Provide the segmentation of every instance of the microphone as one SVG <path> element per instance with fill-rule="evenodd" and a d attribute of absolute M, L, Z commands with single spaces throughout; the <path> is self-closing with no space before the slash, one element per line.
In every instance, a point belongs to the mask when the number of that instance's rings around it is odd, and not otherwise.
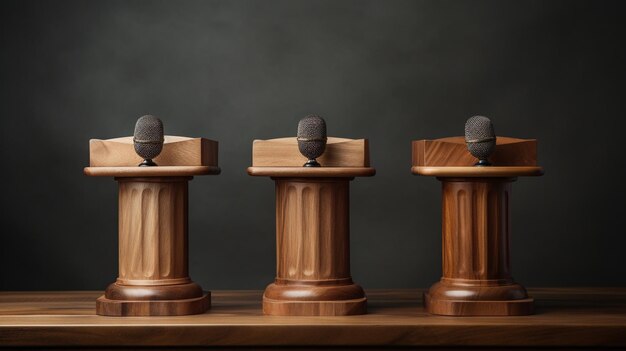
<path fill-rule="evenodd" d="M 135 126 L 133 142 L 135 151 L 144 161 L 137 166 L 156 166 L 158 165 L 151 160 L 156 157 L 161 153 L 164 141 L 163 123 L 160 119 L 151 115 L 145 115 L 138 119 Z"/>
<path fill-rule="evenodd" d="M 489 156 L 495 151 L 496 143 L 496 138 L 493 125 L 489 118 L 482 116 L 475 116 L 467 119 L 465 126 L 465 139 L 467 147 L 470 153 L 479 160 L 474 166 L 491 166 L 491 164 L 488 160 Z"/>
<path fill-rule="evenodd" d="M 309 159 L 302 167 L 319 167 L 321 166 L 315 159 L 321 156 L 325 150 L 327 139 L 327 134 L 326 123 L 322 117 L 315 115 L 309 115 L 300 120 L 298 124 L 297 136 L 298 146 L 300 153 Z"/>

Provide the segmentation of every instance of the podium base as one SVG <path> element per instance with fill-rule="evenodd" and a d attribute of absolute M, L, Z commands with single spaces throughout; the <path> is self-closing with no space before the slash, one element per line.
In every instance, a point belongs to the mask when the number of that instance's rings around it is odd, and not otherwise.
<path fill-rule="evenodd" d="M 96 300 L 96 314 L 106 316 L 174 316 L 198 314 L 203 313 L 209 309 L 211 304 L 211 296 L 210 292 L 203 292 L 201 296 L 192 298 L 164 300 L 120 300 L 110 299 L 103 295 Z"/>
<path fill-rule="evenodd" d="M 423 295 L 425 309 L 429 313 L 438 315 L 457 316 L 516 316 L 533 314 L 534 306 L 534 299 L 528 296 L 525 289 L 521 285 L 513 283 L 504 285 L 480 286 L 459 286 L 445 284 L 440 282 L 434 285 Z"/>
<path fill-rule="evenodd" d="M 288 316 L 340 316 L 365 314 L 367 310 L 367 299 L 361 287 L 355 284 L 328 286 L 292 285 L 270 284 L 263 295 L 263 311 L 265 315 Z"/>
<path fill-rule="evenodd" d="M 366 314 L 367 298 L 362 298 L 353 300 L 331 301 L 296 301 L 274 300 L 263 297 L 263 311 L 265 315 L 286 316 L 336 316 L 355 315 Z"/>

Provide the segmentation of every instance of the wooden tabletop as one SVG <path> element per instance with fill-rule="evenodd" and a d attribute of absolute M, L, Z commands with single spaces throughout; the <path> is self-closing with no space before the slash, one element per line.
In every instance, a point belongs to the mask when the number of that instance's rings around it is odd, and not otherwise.
<path fill-rule="evenodd" d="M 202 315 L 174 317 L 104 317 L 95 315 L 95 300 L 102 292 L 0 292 L 0 346 L 131 346 L 290 346 L 352 345 L 397 346 L 451 346 L 594 347 L 626 347 L 626 288 L 551 288 L 547 289 L 529 289 L 529 293 L 536 299 L 536 315 L 513 317 L 446 317 L 429 315 L 424 312 L 420 290 L 372 290 L 367 292 L 369 300 L 369 314 L 360 316 L 332 317 L 272 317 L 261 315 L 261 291 L 213 291 L 213 309 Z"/>

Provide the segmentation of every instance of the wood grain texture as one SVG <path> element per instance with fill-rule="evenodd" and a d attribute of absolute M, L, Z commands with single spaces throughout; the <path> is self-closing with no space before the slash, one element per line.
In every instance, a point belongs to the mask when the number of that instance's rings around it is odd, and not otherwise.
<path fill-rule="evenodd" d="M 299 151 L 296 137 L 288 137 L 266 140 L 254 140 L 252 151 L 252 167 L 301 167 L 308 160 Z M 348 139 L 344 138 L 328 137 L 326 148 L 324 154 L 316 160 L 324 167 L 369 167 L 369 148 L 367 139 Z"/>
<path fill-rule="evenodd" d="M 353 283 L 350 274 L 349 223 L 349 178 L 338 179 L 320 178 L 294 179 L 277 178 L 276 183 L 276 222 L 277 258 L 276 281 L 265 289 L 263 300 L 263 309 L 266 314 L 275 315 L 342 315 L 361 314 L 366 312 L 366 297 L 361 287 Z"/>
<path fill-rule="evenodd" d="M 524 287 L 513 282 L 510 272 L 509 241 L 510 231 L 510 210 L 511 184 L 514 178 L 439 178 L 442 182 L 442 212 L 443 276 L 440 282 L 433 285 L 425 295 L 426 310 L 433 314 L 463 316 L 488 315 L 524 315 L 531 314 L 533 310 L 533 299 L 529 298 Z"/>
<path fill-rule="evenodd" d="M 576 347 L 595 349 L 611 347 L 626 348 L 626 288 L 542 288 L 528 290 L 536 299 L 536 314 L 530 316 L 457 318 L 436 316 L 426 313 L 421 302 L 422 290 L 368 290 L 368 315 L 333 317 L 294 317 L 264 316 L 261 307 L 262 291 L 213 291 L 213 307 L 210 313 L 189 316 L 117 318 L 96 316 L 94 300 L 102 292 L 0 292 L 0 345 L 7 347 L 27 346 L 62 347 L 140 347 L 275 346 L 364 346 L 457 347 L 461 346 L 510 348 L 517 347 L 545 347 L 569 349 Z"/>
<path fill-rule="evenodd" d="M 367 177 L 375 175 L 376 171 L 374 168 L 368 167 L 305 167 L 299 166 L 297 167 L 248 167 L 247 170 L 248 174 L 252 176 L 288 177 L 298 177 L 302 178 L 311 177 L 317 178 L 324 177 L 334 178 L 343 177 Z"/>
<path fill-rule="evenodd" d="M 221 171 L 219 167 L 207 166 L 162 166 L 146 167 L 131 166 L 127 167 L 84 167 L 84 174 L 88 176 L 101 176 L 124 177 L 151 177 L 174 176 L 216 175 L 220 173 Z"/>
<path fill-rule="evenodd" d="M 543 175 L 543 168 L 538 166 L 500 166 L 478 167 L 472 166 L 462 167 L 458 166 L 430 167 L 415 166 L 411 168 L 413 174 L 425 176 L 448 177 L 506 177 L 529 176 L 539 176 Z"/>
<path fill-rule="evenodd" d="M 478 161 L 475 157 L 471 155 L 467 149 L 464 137 L 461 136 L 457 137 L 450 137 L 433 140 L 418 140 L 412 142 L 412 165 L 420 167 L 449 167 L 472 166 Z M 496 149 L 489 159 L 494 166 L 537 166 L 537 141 L 533 139 L 521 139 L 498 136 L 496 142 Z"/>
<path fill-rule="evenodd" d="M 163 285 L 166 281 L 178 284 L 189 282 L 187 256 L 187 223 L 188 181 L 191 178 L 179 177 L 155 178 L 151 182 L 142 179 L 124 178 L 119 179 L 119 275 L 117 282 L 121 284 L 149 285 L 158 281 L 158 285 Z"/>
<path fill-rule="evenodd" d="M 117 178 L 119 185 L 119 274 L 117 280 L 107 288 L 104 295 L 97 300 L 96 310 L 98 314 L 114 316 L 178 315 L 200 313 L 204 312 L 210 305 L 210 295 L 204 293 L 198 285 L 192 282 L 188 275 L 188 182 L 192 177 L 160 177 L 132 178 Z"/>
<path fill-rule="evenodd" d="M 349 180 L 308 179 L 304 181 L 289 179 L 278 179 L 276 186 L 277 277 L 284 280 L 299 281 L 309 280 L 314 281 L 325 280 L 350 279 L 349 223 Z"/>
<path fill-rule="evenodd" d="M 206 292 L 197 297 L 186 299 L 158 300 L 122 300 L 108 299 L 105 294 L 99 297 L 96 301 L 96 312 L 98 315 L 107 316 L 126 317 L 131 316 L 177 316 L 197 314 L 207 311 L 210 307 L 211 301 L 210 292 Z M 154 295 L 154 288 L 146 289 L 150 295 Z M 164 290 L 171 290 L 167 286 Z M 192 290 L 197 290 L 195 286 Z M 168 291 L 166 294 L 171 295 Z"/>
<path fill-rule="evenodd" d="M 166 135 L 164 138 L 164 143 L 162 151 L 154 160 L 159 166 L 207 166 L 218 167 L 218 142 L 202 138 L 192 138 Z M 90 167 L 115 167 L 136 166 L 143 160 L 135 153 L 133 142 L 133 136 L 103 140 L 97 139 L 91 139 L 89 145 Z"/>

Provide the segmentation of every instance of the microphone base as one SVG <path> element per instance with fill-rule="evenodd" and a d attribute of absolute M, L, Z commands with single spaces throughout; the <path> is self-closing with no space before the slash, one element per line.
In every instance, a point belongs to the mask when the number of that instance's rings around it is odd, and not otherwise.
<path fill-rule="evenodd" d="M 157 166 L 157 164 L 151 159 L 146 159 L 137 166 L 142 167 L 146 167 L 153 166 Z"/>
<path fill-rule="evenodd" d="M 321 164 L 319 163 L 314 159 L 310 159 L 302 166 L 305 167 L 321 167 Z"/>
<path fill-rule="evenodd" d="M 493 165 L 489 162 L 489 161 L 485 159 L 486 160 L 480 160 L 473 166 L 480 167 L 484 167 Z"/>

